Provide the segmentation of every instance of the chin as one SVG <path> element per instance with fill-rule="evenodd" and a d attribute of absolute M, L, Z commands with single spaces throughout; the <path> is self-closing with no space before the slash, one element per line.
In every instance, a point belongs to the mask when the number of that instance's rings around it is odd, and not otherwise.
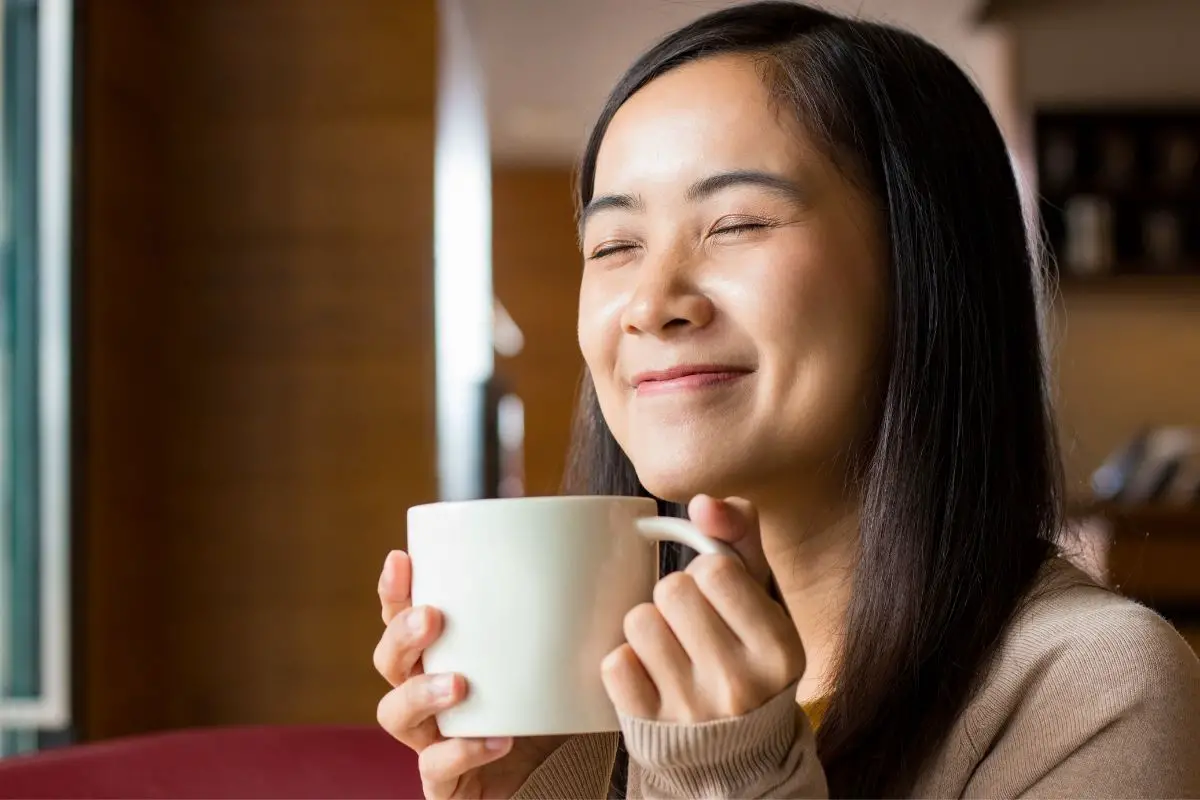
<path fill-rule="evenodd" d="M 699 467 L 705 460 L 697 460 L 687 464 L 650 464 L 634 462 L 639 481 L 646 490 L 659 499 L 686 506 L 691 499 L 701 493 L 716 497 L 724 497 L 739 494 L 732 487 L 737 483 L 732 476 L 723 474 L 719 471 Z"/>

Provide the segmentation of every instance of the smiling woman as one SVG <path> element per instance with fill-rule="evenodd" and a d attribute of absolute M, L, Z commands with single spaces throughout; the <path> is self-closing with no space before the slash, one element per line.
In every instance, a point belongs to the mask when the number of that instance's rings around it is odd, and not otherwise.
<path fill-rule="evenodd" d="M 947 56 L 914 35 L 790 2 L 759 2 L 716 12 L 664 38 L 634 64 L 614 89 L 588 141 L 578 181 L 582 252 L 578 337 L 587 368 L 579 405 L 568 493 L 653 497 L 663 514 L 686 515 L 705 535 L 731 543 L 749 570 L 728 558 L 669 552 L 654 597 L 624 618 L 625 641 L 599 664 L 606 691 L 620 715 L 624 754 L 611 735 L 497 742 L 494 751 L 467 740 L 439 741 L 428 715 L 461 701 L 467 688 L 434 700 L 385 700 L 380 719 L 396 737 L 422 748 L 423 773 L 433 796 L 474 796 L 597 797 L 612 787 L 633 797 L 1194 796 L 1200 791 L 1200 663 L 1165 621 L 1093 581 L 1059 555 L 1060 475 L 1041 333 L 1039 268 L 1028 242 L 1018 191 L 1005 143 L 980 94 Z M 436 633 L 387 633 L 376 654 L 403 699 L 438 678 L 405 673 Z M 383 595 L 407 580 L 407 561 L 385 566 Z"/>

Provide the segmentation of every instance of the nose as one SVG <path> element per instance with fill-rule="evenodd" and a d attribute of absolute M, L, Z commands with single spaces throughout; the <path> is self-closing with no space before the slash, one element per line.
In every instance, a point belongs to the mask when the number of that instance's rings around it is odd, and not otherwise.
<path fill-rule="evenodd" d="M 715 309 L 710 299 L 695 282 L 686 257 L 675 255 L 666 255 L 657 259 L 644 259 L 638 270 L 637 283 L 623 311 L 621 321 L 625 333 L 662 336 L 704 327 L 711 323 Z"/>

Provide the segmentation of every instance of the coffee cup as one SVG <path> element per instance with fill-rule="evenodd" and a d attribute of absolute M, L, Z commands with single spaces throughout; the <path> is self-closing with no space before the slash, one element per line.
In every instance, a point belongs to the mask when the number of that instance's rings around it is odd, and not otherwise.
<path fill-rule="evenodd" d="M 686 520 L 657 516 L 657 504 L 649 498 L 588 496 L 524 498 L 433 503 L 408 510 L 408 549 L 412 564 L 412 602 L 440 610 L 445 623 L 441 635 L 423 654 L 423 668 L 428 674 L 457 673 L 467 678 L 468 694 L 462 703 L 437 715 L 440 732 L 446 737 L 492 737 L 590 733 L 619 730 L 617 716 L 601 682 L 600 665 L 606 655 L 624 642 L 623 619 L 632 608 L 650 600 L 658 575 L 657 542 L 677 542 L 704 554 L 736 555 L 727 545 L 704 536 Z"/>

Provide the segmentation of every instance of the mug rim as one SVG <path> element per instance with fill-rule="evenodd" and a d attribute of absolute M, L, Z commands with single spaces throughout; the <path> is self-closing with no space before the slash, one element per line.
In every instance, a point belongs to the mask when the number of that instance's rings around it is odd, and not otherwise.
<path fill-rule="evenodd" d="M 466 500 L 443 500 L 411 506 L 408 511 L 431 511 L 451 506 L 462 508 L 474 508 L 505 504 L 550 505 L 557 504 L 571 504 L 575 505 L 624 503 L 641 505 L 650 504 L 657 512 L 657 501 L 653 498 L 641 496 L 617 495 L 551 495 L 549 496 L 515 497 L 507 498 L 481 498 Z"/>

